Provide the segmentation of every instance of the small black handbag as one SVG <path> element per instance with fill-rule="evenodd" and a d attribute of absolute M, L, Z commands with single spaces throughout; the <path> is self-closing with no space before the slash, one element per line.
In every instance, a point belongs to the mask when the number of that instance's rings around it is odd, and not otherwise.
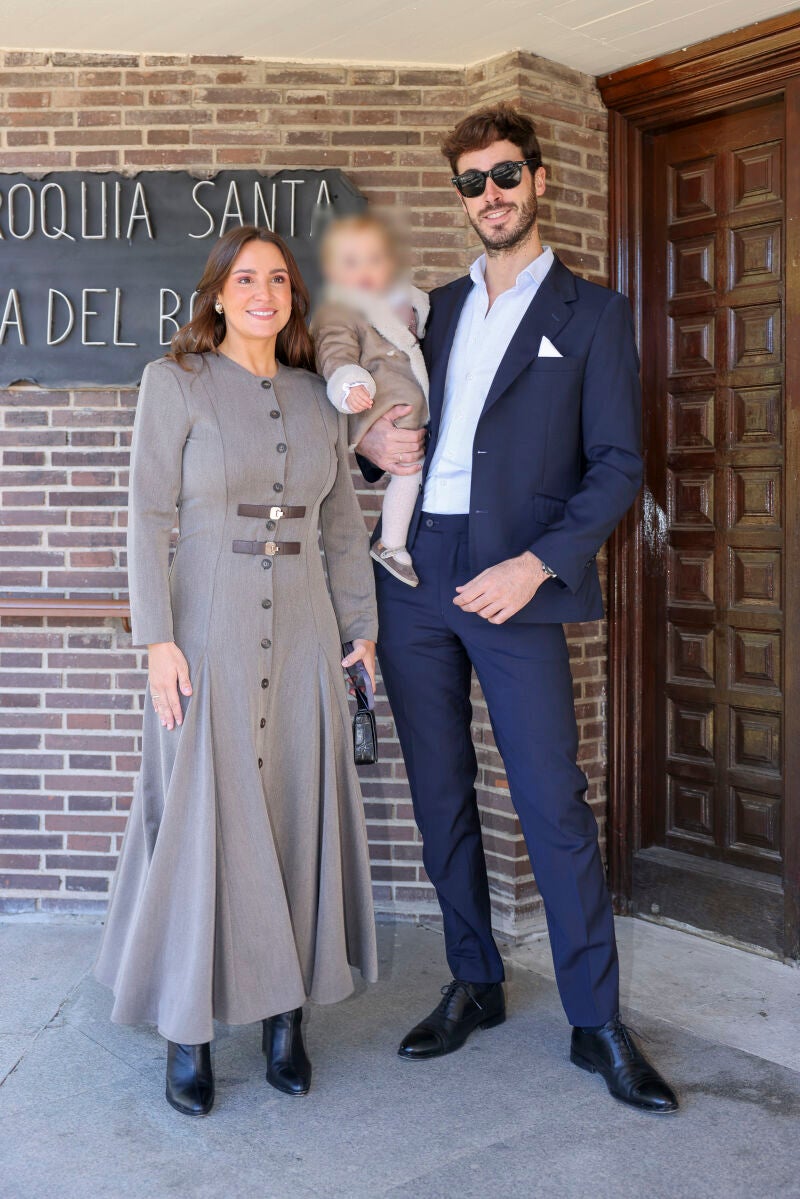
<path fill-rule="evenodd" d="M 356 765 L 371 765 L 378 762 L 378 746 L 377 729 L 374 708 L 374 694 L 370 679 L 362 662 L 346 669 L 356 697 L 357 709 L 353 719 L 353 736 L 354 760 Z M 350 642 L 343 645 L 345 656 L 353 652 L 353 644 Z"/>

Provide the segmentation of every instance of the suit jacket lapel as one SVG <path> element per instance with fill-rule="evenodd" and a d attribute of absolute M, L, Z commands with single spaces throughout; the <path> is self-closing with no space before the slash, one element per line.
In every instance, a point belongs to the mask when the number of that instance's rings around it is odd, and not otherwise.
<path fill-rule="evenodd" d="M 490 386 L 483 409 L 483 415 L 487 412 L 532 360 L 537 357 L 543 335 L 553 340 L 572 316 L 571 303 L 578 297 L 573 274 L 556 258 L 525 313 L 508 346 Z"/>
<path fill-rule="evenodd" d="M 467 296 L 473 285 L 471 278 L 467 276 L 455 281 L 448 291 L 446 302 L 450 304 L 445 317 L 444 330 L 441 341 L 431 347 L 431 362 L 429 382 L 430 437 L 430 445 L 434 446 L 438 433 L 441 419 L 447 368 L 459 317 Z"/>

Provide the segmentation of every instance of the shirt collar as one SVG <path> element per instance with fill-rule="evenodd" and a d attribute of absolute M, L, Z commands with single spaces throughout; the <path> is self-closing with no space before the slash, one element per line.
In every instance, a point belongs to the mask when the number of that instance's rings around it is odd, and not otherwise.
<path fill-rule="evenodd" d="M 554 254 L 551 246 L 545 246 L 540 254 L 519 272 L 516 278 L 515 287 L 522 289 L 533 284 L 540 285 L 550 269 L 554 260 Z M 486 254 L 481 254 L 471 265 L 469 273 L 474 284 L 485 291 L 485 278 Z"/>

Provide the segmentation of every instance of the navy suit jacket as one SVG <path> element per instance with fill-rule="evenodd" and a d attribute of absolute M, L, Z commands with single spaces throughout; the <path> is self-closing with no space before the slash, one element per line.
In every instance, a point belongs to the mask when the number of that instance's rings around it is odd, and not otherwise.
<path fill-rule="evenodd" d="M 516 621 L 561 623 L 594 620 L 604 615 L 595 555 L 635 499 L 642 477 L 639 364 L 630 305 L 622 294 L 576 277 L 557 257 L 514 333 L 488 392 L 474 437 L 469 522 L 470 568 L 474 574 L 529 549 L 558 574 L 541 586 L 530 603 L 512 618 Z M 422 480 L 430 468 L 440 429 L 446 372 L 458 318 L 473 282 L 468 275 L 434 290 L 423 348 L 430 379 L 430 426 Z M 406 542 L 412 551 L 422 511 L 422 487 Z M 555 345 L 562 357 L 537 356 L 543 335 Z M 365 476 L 373 481 L 381 473 L 362 460 Z"/>

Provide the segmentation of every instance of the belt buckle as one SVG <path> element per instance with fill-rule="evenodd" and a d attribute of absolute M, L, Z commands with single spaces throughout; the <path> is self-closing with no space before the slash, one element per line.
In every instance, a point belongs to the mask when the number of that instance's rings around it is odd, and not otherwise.
<path fill-rule="evenodd" d="M 276 556 L 279 552 L 279 544 L 273 541 L 268 541 L 264 543 L 264 553 L 270 556 Z"/>
<path fill-rule="evenodd" d="M 280 506 L 272 506 L 269 510 L 269 519 L 274 520 L 280 520 L 284 514 L 284 509 Z"/>

